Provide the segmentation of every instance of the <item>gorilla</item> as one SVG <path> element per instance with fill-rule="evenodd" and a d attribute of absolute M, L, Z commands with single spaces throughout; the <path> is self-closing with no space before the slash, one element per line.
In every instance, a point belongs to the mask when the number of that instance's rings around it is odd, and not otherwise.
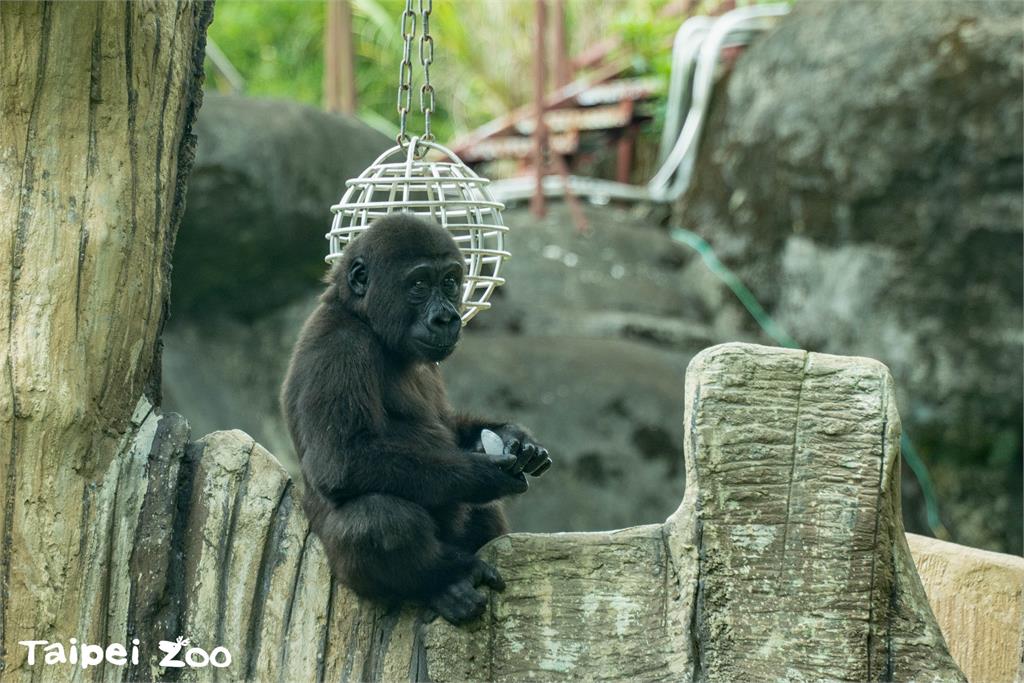
<path fill-rule="evenodd" d="M 455 241 L 444 228 L 404 213 L 378 219 L 347 248 L 326 279 L 327 287 L 296 343 L 282 390 L 281 405 L 300 459 L 305 485 L 303 506 L 313 529 L 324 545 L 334 576 L 362 596 L 391 605 L 403 600 L 421 603 L 456 625 L 481 615 L 488 599 L 477 587 L 505 588 L 499 572 L 474 554 L 484 543 L 507 532 L 507 523 L 499 499 L 528 490 L 526 475 L 539 476 L 552 465 L 548 452 L 525 429 L 513 423 L 475 418 L 452 411 L 437 364 L 454 350 L 462 330 L 459 309 L 464 263 Z M 487 454 L 480 440 L 484 428 L 495 432 L 503 443 L 502 453 Z"/>

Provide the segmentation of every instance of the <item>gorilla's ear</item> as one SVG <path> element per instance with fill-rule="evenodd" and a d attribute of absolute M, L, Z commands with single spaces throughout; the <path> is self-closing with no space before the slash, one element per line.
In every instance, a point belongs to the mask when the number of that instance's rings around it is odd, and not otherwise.
<path fill-rule="evenodd" d="M 361 297 L 365 295 L 368 285 L 368 274 L 366 265 L 362 257 L 357 257 L 352 262 L 349 268 L 347 276 L 348 284 L 351 291 L 357 296 Z"/>

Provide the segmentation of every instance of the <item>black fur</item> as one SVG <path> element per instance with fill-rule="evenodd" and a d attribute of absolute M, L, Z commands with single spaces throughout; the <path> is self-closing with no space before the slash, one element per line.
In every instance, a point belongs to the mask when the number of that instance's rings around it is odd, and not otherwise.
<path fill-rule="evenodd" d="M 475 586 L 505 587 L 499 574 L 473 554 L 482 544 L 508 530 L 498 498 L 527 490 L 526 474 L 541 475 L 551 463 L 547 452 L 519 426 L 456 415 L 449 405 L 437 364 L 455 348 L 461 326 L 456 307 L 462 279 L 462 256 L 447 230 L 402 213 L 381 219 L 354 242 L 328 276 L 328 286 L 299 336 L 282 391 L 282 406 L 301 461 L 306 487 L 304 506 L 312 527 L 324 544 L 335 576 L 361 595 L 383 601 L 412 600 L 428 604 L 453 623 L 477 617 L 487 601 Z M 504 455 L 490 456 L 480 452 L 479 433 L 485 427 L 500 433 L 506 446 Z"/>

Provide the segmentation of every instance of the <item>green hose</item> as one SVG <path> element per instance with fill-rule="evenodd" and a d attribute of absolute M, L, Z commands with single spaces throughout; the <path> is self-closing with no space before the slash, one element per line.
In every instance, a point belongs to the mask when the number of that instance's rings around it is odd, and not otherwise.
<path fill-rule="evenodd" d="M 697 234 L 691 231 L 676 227 L 672 231 L 672 238 L 696 250 L 701 256 L 708 268 L 728 286 L 763 330 L 781 346 L 796 349 L 801 348 L 762 307 L 753 294 L 739 278 L 719 260 L 709 243 Z"/>
<path fill-rule="evenodd" d="M 674 226 L 671 230 L 671 237 L 676 241 L 692 248 L 700 255 L 708 269 L 722 281 L 734 294 L 762 329 L 767 334 L 780 346 L 795 349 L 802 348 L 764 309 L 750 290 L 733 272 L 720 261 L 710 244 L 695 232 Z M 947 540 L 950 535 L 941 521 L 936 495 L 927 467 L 918 454 L 905 431 L 901 436 L 901 454 L 920 486 L 925 502 L 927 523 L 935 536 Z"/>

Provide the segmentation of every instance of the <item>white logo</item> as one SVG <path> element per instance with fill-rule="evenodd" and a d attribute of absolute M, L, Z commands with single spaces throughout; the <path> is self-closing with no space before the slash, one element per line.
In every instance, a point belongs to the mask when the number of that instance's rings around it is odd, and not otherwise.
<path fill-rule="evenodd" d="M 179 636 L 175 641 L 160 641 L 158 645 L 159 649 L 166 654 L 158 665 L 167 668 L 182 668 L 187 666 L 193 669 L 204 668 L 209 665 L 219 668 L 227 668 L 231 662 L 230 652 L 223 646 L 216 647 L 209 653 L 198 647 L 189 647 L 190 643 L 188 639 Z M 182 650 L 185 650 L 184 661 L 176 658 Z"/>
<path fill-rule="evenodd" d="M 138 665 L 140 641 L 133 638 L 130 648 L 120 643 L 112 643 L 105 646 L 97 644 L 81 643 L 75 638 L 70 638 L 67 644 L 42 640 L 19 641 L 19 644 L 27 648 L 27 663 L 30 667 L 36 664 L 38 647 L 41 651 L 44 665 L 68 664 L 86 669 L 104 663 L 116 666 Z M 174 641 L 159 640 L 158 649 L 165 654 L 159 663 L 159 667 L 200 669 L 206 667 L 225 668 L 231 665 L 232 658 L 230 652 L 223 646 L 214 647 L 210 652 L 198 647 L 190 647 L 189 639 L 179 636 Z"/>

